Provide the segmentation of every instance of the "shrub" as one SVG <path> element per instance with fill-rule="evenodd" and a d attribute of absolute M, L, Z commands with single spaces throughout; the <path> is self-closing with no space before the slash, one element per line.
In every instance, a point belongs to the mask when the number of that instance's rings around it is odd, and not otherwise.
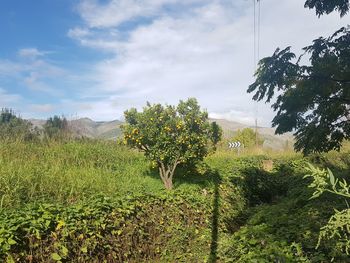
<path fill-rule="evenodd" d="M 221 130 L 216 123 L 209 124 L 208 119 L 208 113 L 201 110 L 196 100 L 192 98 L 185 101 L 180 101 L 177 107 L 171 106 L 163 106 L 159 104 L 152 105 L 148 103 L 141 113 L 135 109 L 131 109 L 125 112 L 125 117 L 127 124 L 122 127 L 124 134 L 125 143 L 144 152 L 146 157 L 151 160 L 154 166 L 158 168 L 160 176 L 166 189 L 172 189 L 175 170 L 179 164 L 194 164 L 202 160 L 211 150 L 215 150 L 216 143 L 220 140 L 221 134 Z"/>
<path fill-rule="evenodd" d="M 19 116 L 17 116 L 15 112 L 11 109 L 5 108 L 1 110 L 0 117 L 0 139 L 5 140 L 18 141 L 28 141 L 33 140 L 38 138 L 38 130 L 33 128 L 31 123 L 23 119 Z"/>

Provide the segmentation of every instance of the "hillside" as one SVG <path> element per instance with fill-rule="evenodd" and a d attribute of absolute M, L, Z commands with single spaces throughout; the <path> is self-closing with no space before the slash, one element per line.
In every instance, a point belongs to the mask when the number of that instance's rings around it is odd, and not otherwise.
<path fill-rule="evenodd" d="M 88 118 L 81 118 L 79 119 L 69 121 L 70 126 L 77 136 L 82 136 L 90 138 L 111 139 L 116 139 L 121 135 L 121 131 L 120 126 L 124 123 L 118 120 L 108 121 L 100 121 L 96 122 Z M 263 137 L 264 141 L 264 147 L 267 148 L 276 149 L 274 150 L 283 149 L 288 143 L 290 146 L 293 142 L 293 135 L 289 133 L 281 135 L 275 135 L 275 129 L 267 127 L 258 127 L 258 133 Z M 214 121 L 219 124 L 223 131 L 224 138 L 228 139 L 232 137 L 237 130 L 247 128 L 254 128 L 254 127 L 244 124 L 238 122 L 221 119 L 210 119 L 210 121 Z M 45 120 L 33 119 L 28 120 L 35 126 L 41 129 L 45 122 Z"/>
<path fill-rule="evenodd" d="M 96 138 L 107 139 L 115 139 L 120 136 L 121 133 L 120 126 L 122 122 L 118 120 L 109 121 L 105 122 L 97 122 L 92 120 L 88 118 L 82 118 L 78 119 L 69 121 L 69 125 L 75 134 L 80 137 Z M 44 123 L 45 125 L 45 120 L 35 119 L 28 120 L 36 127 L 42 130 Z"/>

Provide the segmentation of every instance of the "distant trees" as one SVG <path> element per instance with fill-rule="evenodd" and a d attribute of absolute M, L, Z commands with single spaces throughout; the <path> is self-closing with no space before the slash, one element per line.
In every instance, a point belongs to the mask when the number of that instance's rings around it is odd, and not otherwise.
<path fill-rule="evenodd" d="M 46 122 L 43 127 L 44 129 L 44 133 L 48 138 L 53 139 L 61 139 L 70 137 L 70 133 L 68 125 L 68 122 L 66 118 L 62 116 L 62 117 L 55 115 L 54 117 L 50 117 Z"/>
<path fill-rule="evenodd" d="M 148 103 L 141 113 L 133 108 L 125 112 L 126 125 L 122 126 L 125 143 L 144 152 L 146 157 L 152 161 L 153 166 L 158 168 L 160 176 L 166 189 L 172 189 L 173 185 L 173 176 L 178 165 L 183 164 L 194 164 L 202 160 L 210 152 L 215 150 L 215 147 L 221 138 L 222 133 L 220 128 L 215 122 L 210 124 L 208 121 L 208 116 L 207 112 L 201 110 L 195 98 L 191 98 L 186 101 L 180 101 L 177 107 L 174 106 L 157 104 L 152 105 Z"/>
<path fill-rule="evenodd" d="M 311 152 L 324 152 L 341 147 L 343 141 L 350 139 L 350 26 L 340 29 L 327 38 L 321 37 L 314 40 L 313 44 L 304 48 L 304 54 L 298 57 L 291 51 L 290 47 L 283 49 L 277 49 L 272 56 L 264 58 L 259 62 L 258 68 L 255 74 L 256 78 L 255 82 L 249 86 L 248 93 L 255 92 L 253 99 L 259 101 L 264 99 L 269 102 L 276 97 L 272 107 L 277 113 L 272 122 L 277 134 L 293 131 L 296 139 L 295 148 L 307 154 Z M 339 12 L 342 17 L 349 11 L 349 1 L 340 0 L 336 1 L 307 0 L 304 7 L 315 8 L 317 15 L 327 14 L 335 10 Z M 301 58 L 308 55 L 309 63 L 303 64 Z"/>
<path fill-rule="evenodd" d="M 64 139 L 71 139 L 73 136 L 67 120 L 65 117 L 55 116 L 49 118 L 45 123 L 42 128 L 34 127 L 31 122 L 23 119 L 16 114 L 14 110 L 6 108 L 3 108 L 0 113 L 0 139 L 5 140 L 20 140 L 24 141 L 45 139 L 61 140 Z"/>
<path fill-rule="evenodd" d="M 27 121 L 16 115 L 16 113 L 11 109 L 7 108 L 3 108 L 0 113 L 0 139 L 5 140 L 21 140 L 26 141 L 34 139 L 38 137 L 38 130 L 34 129 L 31 123 Z"/>
<path fill-rule="evenodd" d="M 258 146 L 260 146 L 263 144 L 263 140 L 259 134 L 256 134 L 256 133 L 253 129 L 249 128 L 245 128 L 241 130 L 238 130 L 235 134 L 232 139 L 232 141 L 238 141 L 243 144 L 245 148 L 250 148 L 255 146 L 257 141 Z"/>

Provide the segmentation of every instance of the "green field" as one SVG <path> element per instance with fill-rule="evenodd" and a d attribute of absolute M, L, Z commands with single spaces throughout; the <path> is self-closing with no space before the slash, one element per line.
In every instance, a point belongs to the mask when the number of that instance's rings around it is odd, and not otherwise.
<path fill-rule="evenodd" d="M 173 191 L 165 191 L 158 174 L 142 154 L 111 142 L 83 140 L 70 142 L 28 143 L 0 143 L 0 261 L 11 262 L 331 262 L 349 262 L 347 255 L 339 249 L 336 239 L 324 242 L 316 249 L 320 228 L 325 225 L 336 208 L 344 210 L 347 206 L 343 199 L 329 194 L 310 200 L 313 190 L 307 187 L 310 183 L 310 179 L 303 179 L 308 161 L 322 167 L 330 167 L 337 176 L 349 179 L 350 153 L 347 149 L 339 153 L 331 152 L 324 155 L 312 155 L 307 158 L 294 154 L 236 156 L 233 152 L 218 151 L 195 169 L 177 169 Z M 273 160 L 273 169 L 268 172 L 262 169 L 263 160 Z"/>

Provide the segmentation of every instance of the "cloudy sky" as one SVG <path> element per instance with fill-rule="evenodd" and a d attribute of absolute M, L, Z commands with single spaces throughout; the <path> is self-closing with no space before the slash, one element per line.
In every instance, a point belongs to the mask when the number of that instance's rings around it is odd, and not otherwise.
<path fill-rule="evenodd" d="M 88 117 L 97 120 L 121 119 L 125 110 L 131 107 L 141 108 L 146 102 L 175 104 L 181 99 L 196 97 L 202 107 L 206 109 L 212 117 L 222 118 L 253 124 L 256 106 L 251 100 L 251 95 L 246 93 L 248 85 L 253 82 L 254 64 L 254 22 L 253 0 L 34 0 L 30 1 L 16 0 L 2 0 L 0 4 L 0 107 L 11 107 L 26 118 L 46 118 L 55 114 L 63 114 L 69 118 Z M 316 37 L 329 35 L 337 29 L 350 23 L 349 14 L 340 20 L 338 13 L 317 18 L 313 10 L 303 9 L 304 0 L 261 0 L 260 57 L 272 55 L 276 47 L 291 46 L 297 54 Z M 257 107 L 258 120 L 261 125 L 269 126 L 273 115 L 269 105 L 260 102 Z"/>

